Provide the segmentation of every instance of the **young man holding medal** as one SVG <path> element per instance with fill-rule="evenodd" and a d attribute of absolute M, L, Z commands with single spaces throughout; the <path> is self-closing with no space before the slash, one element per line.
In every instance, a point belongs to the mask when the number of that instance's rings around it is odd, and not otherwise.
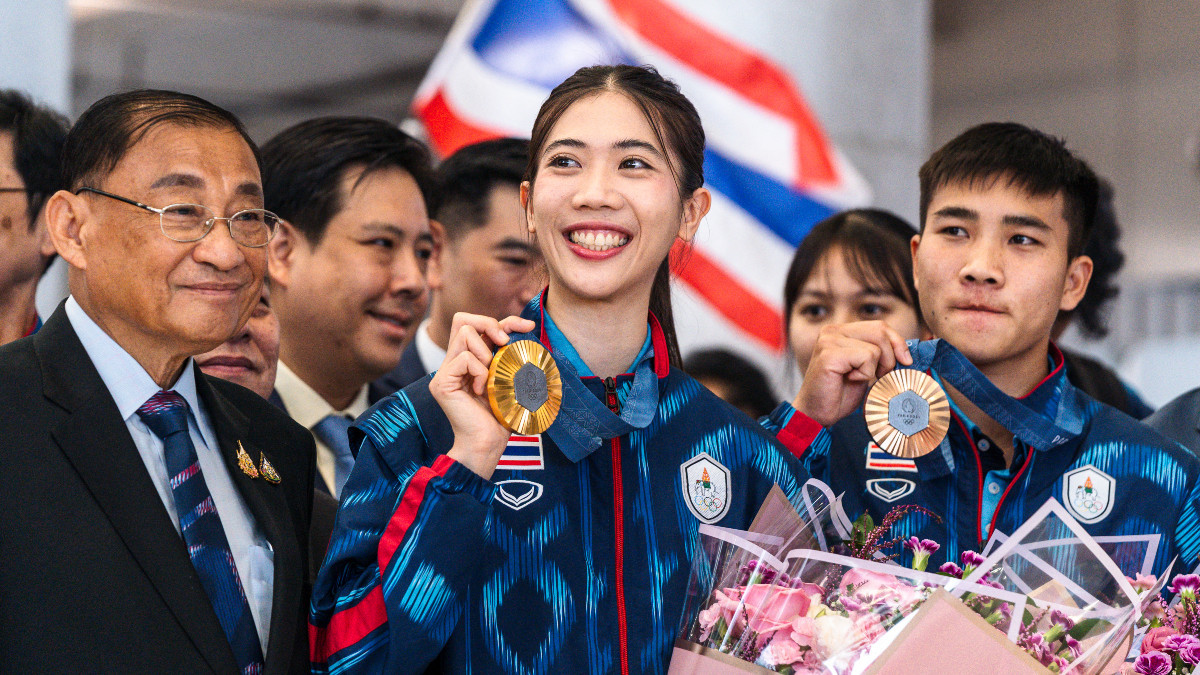
<path fill-rule="evenodd" d="M 1049 498 L 1055 498 L 1094 535 L 1160 535 L 1153 567 L 1157 575 L 1178 555 L 1175 571 L 1192 570 L 1200 556 L 1200 464 L 1191 453 L 1123 414 L 1088 397 L 1067 381 L 1062 355 L 1049 337 L 1058 312 L 1072 310 L 1086 291 L 1093 262 L 1082 253 L 1096 204 L 1097 180 L 1091 169 L 1055 138 L 1020 125 L 993 123 L 971 128 L 935 152 L 920 170 L 922 230 L 912 241 L 915 280 L 925 321 L 941 344 L 921 343 L 912 348 L 883 322 L 859 322 L 824 328 L 794 406 L 784 403 L 765 421 L 814 474 L 840 492 L 851 519 L 868 512 L 877 522 L 894 507 L 915 503 L 939 515 L 941 522 L 917 512 L 903 517 L 891 534 L 932 539 L 943 545 L 934 562 L 957 561 L 962 550 L 979 550 L 995 531 L 1011 533 Z M 917 443 L 919 430 L 910 425 L 897 448 L 879 430 L 905 424 L 881 388 L 867 395 L 873 383 L 893 370 L 911 367 L 931 374 L 949 398 L 948 433 Z M 914 425 L 937 424 L 938 391 L 927 388 L 932 413 L 907 420 Z M 857 412 L 864 401 L 882 416 Z M 908 456 L 896 456 L 879 448 L 881 444 Z M 874 440 L 867 423 L 878 429 Z M 1117 561 L 1129 568 L 1134 559 Z"/>

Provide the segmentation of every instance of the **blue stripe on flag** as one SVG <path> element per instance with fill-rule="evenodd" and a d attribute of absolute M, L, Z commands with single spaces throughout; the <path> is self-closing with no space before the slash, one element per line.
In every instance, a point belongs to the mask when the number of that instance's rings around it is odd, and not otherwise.
<path fill-rule="evenodd" d="M 552 89 L 580 68 L 598 64 L 633 63 L 633 59 L 626 55 L 615 40 L 584 17 L 565 0 L 498 0 L 471 43 L 479 58 L 496 70 L 509 76 Z"/>
<path fill-rule="evenodd" d="M 707 186 L 724 195 L 794 248 L 808 233 L 814 224 L 834 213 L 834 209 L 779 182 L 742 165 L 709 148 L 705 152 L 705 178 Z"/>

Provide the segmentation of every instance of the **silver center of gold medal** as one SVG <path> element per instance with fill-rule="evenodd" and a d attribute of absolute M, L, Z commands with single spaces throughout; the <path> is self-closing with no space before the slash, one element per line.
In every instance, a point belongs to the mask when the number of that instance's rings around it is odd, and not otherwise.
<path fill-rule="evenodd" d="M 490 407 L 497 420 L 507 428 L 521 435 L 532 435 L 542 433 L 554 422 L 560 409 L 562 397 L 561 375 L 552 356 L 540 343 L 530 340 L 520 340 L 501 347 L 494 355 L 489 368 L 487 384 L 487 395 Z"/>
<path fill-rule="evenodd" d="M 938 446 L 949 428 L 949 404 L 944 391 L 931 376 L 921 371 L 912 369 L 896 369 L 884 376 L 871 388 L 864 406 L 864 415 L 869 432 L 880 448 L 896 456 L 907 458 L 923 456 Z"/>

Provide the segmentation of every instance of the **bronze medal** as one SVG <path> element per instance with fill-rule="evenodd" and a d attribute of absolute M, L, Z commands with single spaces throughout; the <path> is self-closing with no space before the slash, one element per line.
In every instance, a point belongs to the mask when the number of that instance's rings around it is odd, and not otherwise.
<path fill-rule="evenodd" d="M 501 347 L 494 355 L 489 368 L 487 384 L 487 395 L 492 412 L 501 424 L 520 435 L 537 435 L 548 429 L 557 417 L 562 401 L 562 385 L 561 376 L 552 355 L 536 340 L 518 340 Z"/>
<path fill-rule="evenodd" d="M 897 369 L 887 374 L 875 383 L 869 392 L 864 407 L 864 415 L 868 430 L 881 449 L 893 455 L 904 458 L 920 457 L 938 447 L 948 431 L 950 419 L 949 403 L 944 390 L 930 375 L 916 369 Z"/>

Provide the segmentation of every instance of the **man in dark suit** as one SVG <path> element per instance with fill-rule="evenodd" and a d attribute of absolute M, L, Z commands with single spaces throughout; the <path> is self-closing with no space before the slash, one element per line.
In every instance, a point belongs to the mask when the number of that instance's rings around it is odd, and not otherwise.
<path fill-rule="evenodd" d="M 55 249 L 69 265 L 70 295 L 37 334 L 0 349 L 0 661 L 7 672 L 268 673 L 307 672 L 307 588 L 304 579 L 315 460 L 310 436 L 253 392 L 200 374 L 191 357 L 221 344 L 240 328 L 256 305 L 266 266 L 265 246 L 276 228 L 275 215 L 263 211 L 258 153 L 235 117 L 203 100 L 174 92 L 138 91 L 106 97 L 83 114 L 66 139 L 63 179 L 71 190 L 54 193 L 44 208 Z"/>
<path fill-rule="evenodd" d="M 529 143 L 525 139 L 503 138 L 476 143 L 459 149 L 439 166 L 436 175 L 438 202 L 432 214 L 431 229 L 440 244 L 429 261 L 430 312 L 403 353 L 399 365 L 372 385 L 384 393 L 392 393 L 436 370 L 444 359 L 454 314 L 464 312 L 500 318 L 520 314 L 528 302 L 546 283 L 542 256 L 527 231 L 526 217 L 519 200 L 519 187 L 528 161 Z"/>
<path fill-rule="evenodd" d="M 380 397 L 368 385 L 395 366 L 427 307 L 426 264 L 434 248 L 427 209 L 434 198 L 429 149 L 388 121 L 358 117 L 324 117 L 303 122 L 279 133 L 263 146 L 265 204 L 285 220 L 269 248 L 270 301 L 279 321 L 281 338 L 274 401 L 300 424 L 311 429 L 317 441 L 318 487 L 337 497 L 354 460 L 347 438 L 348 425 Z"/>
<path fill-rule="evenodd" d="M 1144 420 L 1145 424 L 1153 428 L 1161 434 L 1179 443 L 1200 456 L 1200 387 L 1181 395 L 1164 406 Z"/>

